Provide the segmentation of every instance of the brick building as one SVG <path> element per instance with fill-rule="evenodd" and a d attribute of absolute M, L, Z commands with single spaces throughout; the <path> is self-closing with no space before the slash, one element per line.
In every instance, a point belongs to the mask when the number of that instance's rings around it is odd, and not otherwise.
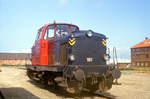
<path fill-rule="evenodd" d="M 31 59 L 31 54 L 29 53 L 0 53 L 0 65 L 20 65 L 31 64 L 30 57 Z"/>
<path fill-rule="evenodd" d="M 150 39 L 146 38 L 145 40 L 135 45 L 131 48 L 131 62 L 132 66 L 150 66 Z"/>
<path fill-rule="evenodd" d="M 119 63 L 116 65 L 120 68 L 125 68 L 130 67 L 131 63 Z"/>

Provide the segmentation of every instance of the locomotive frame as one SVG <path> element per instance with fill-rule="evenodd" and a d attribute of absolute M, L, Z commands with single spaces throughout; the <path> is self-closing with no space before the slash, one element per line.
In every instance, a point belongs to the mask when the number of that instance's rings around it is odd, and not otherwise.
<path fill-rule="evenodd" d="M 65 23 L 57 23 L 53 23 L 47 24 L 43 26 L 43 27 L 39 29 L 37 37 L 34 44 L 32 48 L 32 65 L 27 65 L 27 73 L 28 77 L 32 79 L 48 85 L 52 85 L 53 87 L 58 86 L 65 87 L 68 92 L 77 93 L 83 90 L 94 92 L 98 90 L 102 92 L 109 90 L 112 86 L 114 78 L 113 77 L 113 73 L 114 67 L 111 66 L 106 63 L 109 58 L 109 56 L 106 52 L 106 39 L 105 35 L 93 32 L 92 30 L 80 30 L 78 26 L 76 25 Z M 54 35 L 49 35 L 52 34 Z"/>

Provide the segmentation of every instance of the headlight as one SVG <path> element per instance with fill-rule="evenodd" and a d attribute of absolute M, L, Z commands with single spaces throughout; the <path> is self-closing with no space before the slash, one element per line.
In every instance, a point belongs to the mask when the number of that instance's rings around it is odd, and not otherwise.
<path fill-rule="evenodd" d="M 71 34 L 71 38 L 75 37 L 73 36 L 75 35 Z"/>
<path fill-rule="evenodd" d="M 89 37 L 92 37 L 93 33 L 90 29 L 87 33 L 88 38 Z"/>
<path fill-rule="evenodd" d="M 70 55 L 69 57 L 71 61 L 74 61 L 75 60 L 75 56 L 74 55 Z"/>
<path fill-rule="evenodd" d="M 104 58 L 105 60 L 109 60 L 110 58 L 109 54 L 104 54 Z"/>

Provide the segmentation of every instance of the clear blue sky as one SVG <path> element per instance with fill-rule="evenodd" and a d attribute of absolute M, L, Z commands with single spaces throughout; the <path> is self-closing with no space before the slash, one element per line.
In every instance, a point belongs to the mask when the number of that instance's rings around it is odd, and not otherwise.
<path fill-rule="evenodd" d="M 108 42 L 110 47 L 115 46 L 118 48 L 118 54 L 120 58 L 130 58 L 130 47 L 138 42 L 143 40 L 146 37 L 150 37 L 150 0 L 0 0 L 0 52 L 9 52 L 15 50 L 19 51 L 19 50 L 31 48 L 35 38 L 37 30 L 43 25 L 54 21 L 59 22 L 67 22 L 71 23 L 76 24 L 82 29 L 86 30 L 91 29 L 94 31 L 99 32 L 105 34 L 109 38 Z"/>

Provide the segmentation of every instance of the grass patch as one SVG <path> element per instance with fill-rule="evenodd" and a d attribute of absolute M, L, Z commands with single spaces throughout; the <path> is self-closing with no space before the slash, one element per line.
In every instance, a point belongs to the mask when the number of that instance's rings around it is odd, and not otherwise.
<path fill-rule="evenodd" d="M 147 66 L 132 66 L 124 68 L 120 68 L 118 69 L 122 71 L 125 70 L 130 70 L 143 71 L 150 71 L 150 65 L 149 67 Z"/>
<path fill-rule="evenodd" d="M 135 70 L 131 67 L 126 67 L 128 68 L 120 68 L 118 69 L 122 71 L 125 70 Z"/>
<path fill-rule="evenodd" d="M 150 67 L 142 66 L 137 66 L 139 67 L 135 66 L 137 67 L 132 67 L 136 70 L 145 71 L 150 71 Z"/>
<path fill-rule="evenodd" d="M 26 66 L 24 65 L 0 65 L 0 68 L 13 68 L 22 69 L 26 69 Z"/>

